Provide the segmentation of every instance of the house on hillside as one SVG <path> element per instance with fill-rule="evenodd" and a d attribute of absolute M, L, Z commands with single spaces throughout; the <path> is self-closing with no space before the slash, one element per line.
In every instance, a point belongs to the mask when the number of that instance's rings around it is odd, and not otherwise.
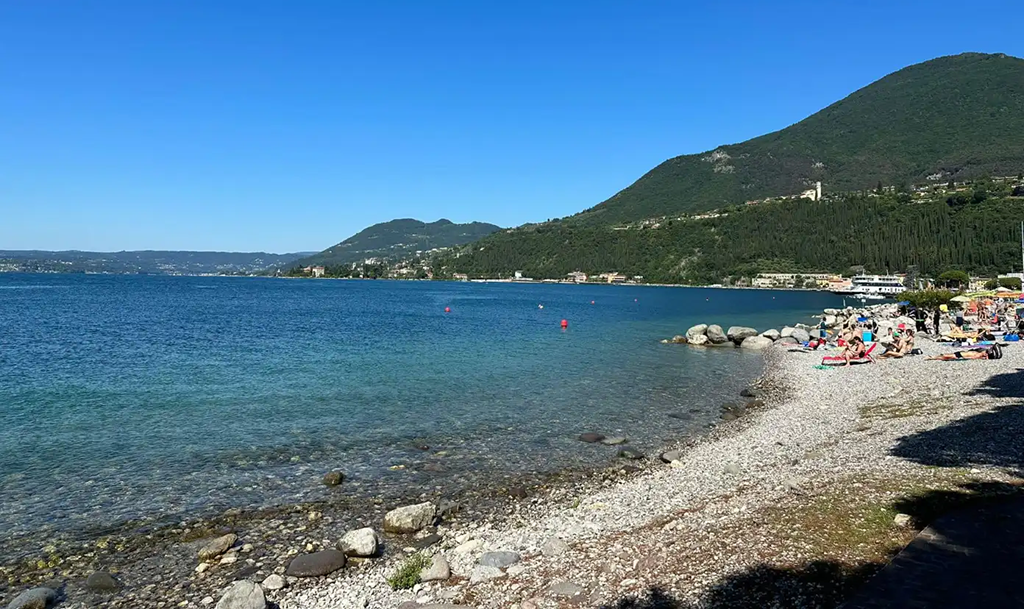
<path fill-rule="evenodd" d="M 576 283 L 585 283 L 588 278 L 587 274 L 579 271 L 568 273 L 567 278 L 570 281 Z"/>
<path fill-rule="evenodd" d="M 817 181 L 815 187 L 815 188 L 806 190 L 801 193 L 800 198 L 804 198 L 813 201 L 820 201 L 822 196 L 821 181 Z"/>

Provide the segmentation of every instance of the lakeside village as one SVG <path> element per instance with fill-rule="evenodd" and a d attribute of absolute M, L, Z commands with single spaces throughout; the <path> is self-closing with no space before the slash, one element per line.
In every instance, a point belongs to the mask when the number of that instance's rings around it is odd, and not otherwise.
<path fill-rule="evenodd" d="M 459 247 L 447 247 L 417 252 L 408 259 L 397 261 L 384 255 L 366 258 L 362 261 L 334 266 L 312 265 L 276 273 L 293 277 L 430 280 L 445 280 L 486 283 L 599 284 L 630 285 L 663 285 L 646 279 L 641 275 L 633 275 L 613 269 L 589 272 L 578 269 L 561 277 L 532 278 L 524 270 L 510 270 L 499 276 L 477 277 L 464 273 L 445 273 L 435 271 L 435 260 Z M 768 269 L 753 276 L 723 278 L 720 283 L 703 284 L 699 287 L 723 287 L 749 289 L 783 289 L 820 290 L 872 300 L 895 295 L 907 290 L 919 290 L 948 284 L 948 277 L 921 277 L 910 268 L 907 273 L 870 274 L 865 266 L 855 264 L 839 274 L 833 269 Z M 962 198 L 972 196 L 972 182 L 944 182 L 944 173 L 928 177 L 930 184 L 910 186 L 882 186 L 858 193 L 868 197 L 881 196 L 885 193 L 905 193 L 914 200 L 925 200 L 932 197 Z M 730 207 L 674 217 L 665 216 L 637 221 L 611 227 L 615 231 L 651 230 L 675 221 L 698 222 L 729 215 Z M 802 199 L 825 203 L 833 202 L 844 193 L 824 194 L 821 182 L 817 182 L 798 194 L 747 201 L 744 206 L 757 206 L 780 201 Z M 1006 273 L 993 277 L 978 277 L 964 281 L 962 287 L 976 291 L 1001 287 L 1018 289 L 1024 273 Z M 987 177 L 987 182 L 1011 187 L 1012 196 L 1024 196 L 1024 186 L 1021 176 Z M 520 227 L 505 230 L 512 233 L 524 229 Z"/>

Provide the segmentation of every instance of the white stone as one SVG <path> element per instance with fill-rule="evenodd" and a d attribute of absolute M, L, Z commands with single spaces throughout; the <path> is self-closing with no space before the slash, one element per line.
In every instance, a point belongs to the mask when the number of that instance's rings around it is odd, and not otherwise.
<path fill-rule="evenodd" d="M 337 547 L 348 556 L 363 557 L 367 557 L 376 556 L 378 549 L 378 534 L 371 528 L 367 527 L 347 532 L 342 538 Z"/>
<path fill-rule="evenodd" d="M 286 580 L 280 574 L 272 574 L 263 580 L 262 587 L 267 590 L 274 591 L 281 590 L 287 586 Z"/>
<path fill-rule="evenodd" d="M 418 504 L 400 507 L 390 511 L 384 516 L 384 529 L 389 532 L 402 534 L 415 533 L 431 524 L 436 514 L 436 507 L 430 501 Z"/>

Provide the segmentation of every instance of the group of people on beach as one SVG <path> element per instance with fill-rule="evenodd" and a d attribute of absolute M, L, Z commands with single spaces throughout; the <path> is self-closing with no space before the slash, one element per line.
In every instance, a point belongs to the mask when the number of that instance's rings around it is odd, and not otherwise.
<path fill-rule="evenodd" d="M 1024 314 L 1019 314 L 1014 303 L 1003 300 L 971 300 L 964 307 L 945 305 L 934 310 L 931 315 L 902 303 L 896 314 L 904 319 L 893 319 L 891 324 L 884 317 L 893 313 L 884 314 L 881 320 L 875 318 L 875 314 L 867 313 L 860 317 L 849 317 L 839 329 L 829 330 L 823 314 L 818 333 L 804 347 L 814 350 L 826 347 L 839 348 L 838 354 L 823 357 L 822 365 L 847 366 L 858 363 L 868 363 L 879 359 L 900 358 L 923 353 L 915 345 L 916 335 L 928 333 L 937 341 L 957 347 L 957 351 L 931 356 L 926 359 L 945 361 L 973 359 L 999 359 L 1002 355 L 1002 340 L 1010 341 L 1024 338 Z"/>

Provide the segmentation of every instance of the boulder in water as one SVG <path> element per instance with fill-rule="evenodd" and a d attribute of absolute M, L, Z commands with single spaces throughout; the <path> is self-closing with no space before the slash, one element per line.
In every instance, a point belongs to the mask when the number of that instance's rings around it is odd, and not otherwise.
<path fill-rule="evenodd" d="M 689 328 L 686 332 L 686 337 L 688 341 L 692 342 L 695 337 L 701 336 L 705 336 L 708 328 L 708 324 L 699 324 Z"/>
<path fill-rule="evenodd" d="M 708 345 L 710 341 L 706 335 L 700 334 L 688 339 L 688 344 L 696 346 L 704 346 Z"/>
<path fill-rule="evenodd" d="M 52 589 L 45 587 L 37 587 L 25 591 L 14 598 L 8 606 L 8 609 L 45 609 L 57 600 L 57 593 Z"/>
<path fill-rule="evenodd" d="M 728 339 L 736 344 L 740 344 L 746 338 L 752 336 L 756 336 L 757 332 L 754 328 L 738 326 L 733 326 L 728 329 L 727 334 Z"/>
<path fill-rule="evenodd" d="M 606 438 L 603 434 L 592 432 L 588 432 L 579 435 L 578 438 L 581 441 L 587 443 L 596 443 L 600 442 Z"/>
<path fill-rule="evenodd" d="M 771 346 L 773 343 L 771 339 L 761 336 L 752 336 L 744 339 L 740 346 L 741 348 L 751 350 L 762 350 Z"/>
<path fill-rule="evenodd" d="M 773 341 L 779 340 L 781 336 L 779 330 L 775 329 L 769 329 L 759 335 L 766 338 L 767 338 Z"/>
<path fill-rule="evenodd" d="M 728 338 L 722 327 L 716 324 L 707 326 L 706 335 L 710 343 L 718 345 L 728 342 Z"/>

